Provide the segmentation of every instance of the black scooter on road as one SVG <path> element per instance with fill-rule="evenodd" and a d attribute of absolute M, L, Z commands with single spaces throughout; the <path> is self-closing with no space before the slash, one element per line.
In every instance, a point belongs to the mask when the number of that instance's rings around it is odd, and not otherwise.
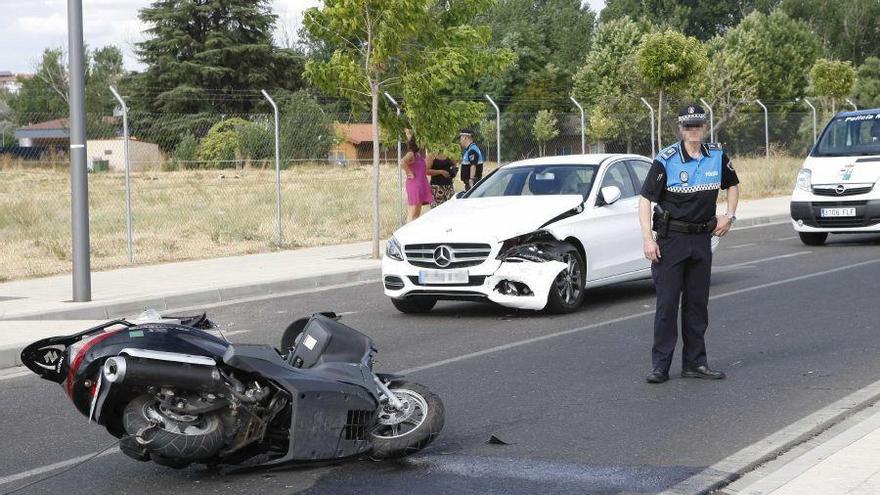
<path fill-rule="evenodd" d="M 61 384 L 79 412 L 104 427 L 119 440 L 121 450 L 132 458 L 181 469 L 192 463 L 246 467 L 269 467 L 292 463 L 324 461 L 366 456 L 385 458 L 405 456 L 421 450 L 435 439 L 444 425 L 444 407 L 438 396 L 422 385 L 372 371 L 375 346 L 369 337 L 339 322 L 334 313 L 319 313 L 293 322 L 284 333 L 280 351 L 269 345 L 233 344 L 206 331 L 216 327 L 203 314 L 195 317 L 161 317 L 153 311 L 147 321 L 113 320 L 73 335 L 47 338 L 31 344 L 21 352 L 22 362 L 40 377 Z"/>

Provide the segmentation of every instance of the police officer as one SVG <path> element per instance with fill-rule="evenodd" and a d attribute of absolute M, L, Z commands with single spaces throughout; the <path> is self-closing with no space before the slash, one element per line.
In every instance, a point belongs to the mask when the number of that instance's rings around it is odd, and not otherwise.
<path fill-rule="evenodd" d="M 712 256 L 711 235 L 724 236 L 733 225 L 738 199 L 738 177 L 728 157 L 717 144 L 703 142 L 706 134 L 706 119 L 704 110 L 695 104 L 681 109 L 678 119 L 681 137 L 679 142 L 660 151 L 653 163 L 641 191 L 639 214 L 644 243 L 644 254 L 652 263 L 652 273 L 657 295 L 652 354 L 652 370 L 646 379 L 649 383 L 663 383 L 669 379 L 669 370 L 677 340 L 679 301 L 681 305 L 681 331 L 683 344 L 681 377 L 686 378 L 724 379 L 724 372 L 712 370 L 708 365 L 704 337 L 708 324 L 708 303 Z M 720 188 L 727 190 L 727 212 L 716 217 L 716 203 Z M 652 217 L 651 203 L 656 203 Z"/>
<path fill-rule="evenodd" d="M 482 152 L 473 140 L 473 136 L 471 130 L 463 129 L 460 133 L 460 145 L 463 151 L 461 162 L 461 179 L 464 184 L 465 190 L 469 190 L 477 182 L 482 178 L 484 161 Z"/>

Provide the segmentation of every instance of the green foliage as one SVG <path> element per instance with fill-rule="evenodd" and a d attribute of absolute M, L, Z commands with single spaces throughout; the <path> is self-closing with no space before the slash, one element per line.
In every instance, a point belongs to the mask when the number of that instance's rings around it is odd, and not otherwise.
<path fill-rule="evenodd" d="M 220 121 L 213 125 L 201 142 L 198 149 L 197 158 L 205 168 L 225 168 L 233 166 L 233 162 L 244 157 L 242 135 L 246 130 L 255 125 L 241 118 L 231 118 Z"/>
<path fill-rule="evenodd" d="M 653 88 L 665 92 L 674 92 L 684 88 L 705 69 L 707 62 L 706 48 L 695 38 L 688 37 L 676 31 L 668 30 L 667 31 L 647 34 L 643 39 L 636 55 L 636 66 L 641 76 L 646 83 Z"/>
<path fill-rule="evenodd" d="M 627 16 L 636 19 L 640 19 L 659 26 L 679 31 L 686 35 L 705 41 L 722 34 L 739 23 L 744 16 L 756 9 L 764 11 L 778 1 L 776 0 L 720 0 L 704 1 L 682 0 L 607 0 L 605 8 L 601 11 L 601 22 L 605 22 Z"/>
<path fill-rule="evenodd" d="M 619 139 L 631 142 L 644 127 L 647 117 L 642 104 L 636 96 L 644 93 L 643 85 L 635 66 L 635 58 L 646 28 L 627 17 L 602 22 L 597 29 L 592 47 L 586 56 L 585 62 L 573 78 L 573 96 L 585 107 L 587 132 L 591 137 L 602 140 Z"/>
<path fill-rule="evenodd" d="M 197 158 L 199 149 L 199 143 L 197 138 L 191 134 L 188 134 L 181 139 L 172 152 L 172 158 L 169 162 L 171 169 L 190 168 L 194 168 L 194 163 Z"/>
<path fill-rule="evenodd" d="M 864 107 L 873 108 L 880 107 L 880 58 L 873 57 L 869 57 L 858 67 L 855 85 L 853 89 L 852 96 L 854 100 Z"/>
<path fill-rule="evenodd" d="M 850 60 L 857 64 L 872 56 L 880 56 L 880 2 L 874 0 L 780 0 L 779 9 L 795 19 L 801 20 L 808 24 L 826 55 L 833 59 Z"/>
<path fill-rule="evenodd" d="M 818 96 L 826 96 L 838 98 L 846 97 L 854 87 L 856 73 L 850 61 L 845 62 L 820 58 L 814 64 L 810 71 L 810 79 L 813 93 Z"/>
<path fill-rule="evenodd" d="M 540 156 L 544 156 L 546 143 L 554 139 L 559 136 L 559 130 L 557 126 L 557 119 L 551 110 L 540 110 L 535 117 L 532 128 L 532 132 L 539 145 Z"/>
<path fill-rule="evenodd" d="M 241 91 L 265 89 L 270 91 L 280 89 L 294 90 L 301 87 L 302 55 L 291 50 L 275 48 L 272 43 L 272 31 L 277 17 L 270 12 L 269 0 L 154 0 L 150 6 L 139 11 L 139 19 L 148 26 L 148 39 L 136 44 L 138 57 L 148 68 L 133 80 L 131 89 L 139 98 L 135 100 L 144 110 L 170 112 L 200 112 L 210 110 L 236 113 L 252 111 L 256 105 L 265 106 L 261 99 L 252 95 L 242 96 Z"/>
<path fill-rule="evenodd" d="M 305 91 L 299 91 L 280 99 L 280 140 L 282 165 L 287 165 L 286 160 L 317 159 L 322 159 L 326 158 L 335 141 L 335 136 L 332 129 L 333 120 L 322 108 L 318 102 Z"/>

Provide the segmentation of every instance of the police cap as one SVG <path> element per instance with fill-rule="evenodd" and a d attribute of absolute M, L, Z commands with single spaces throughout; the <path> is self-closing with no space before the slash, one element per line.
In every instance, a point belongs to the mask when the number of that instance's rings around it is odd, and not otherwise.
<path fill-rule="evenodd" d="M 688 124 L 693 123 L 702 124 L 707 122 L 706 114 L 704 109 L 698 105 L 692 104 L 682 108 L 679 113 L 678 120 L 679 124 Z"/>

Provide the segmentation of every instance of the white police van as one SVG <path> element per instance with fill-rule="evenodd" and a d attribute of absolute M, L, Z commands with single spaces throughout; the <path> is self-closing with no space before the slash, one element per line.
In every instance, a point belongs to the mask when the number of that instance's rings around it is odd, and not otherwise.
<path fill-rule="evenodd" d="M 830 233 L 880 233 L 880 137 L 880 108 L 867 110 L 839 113 L 828 123 L 811 151 L 798 175 L 790 206 L 793 226 L 803 243 L 811 246 L 822 245 Z"/>

